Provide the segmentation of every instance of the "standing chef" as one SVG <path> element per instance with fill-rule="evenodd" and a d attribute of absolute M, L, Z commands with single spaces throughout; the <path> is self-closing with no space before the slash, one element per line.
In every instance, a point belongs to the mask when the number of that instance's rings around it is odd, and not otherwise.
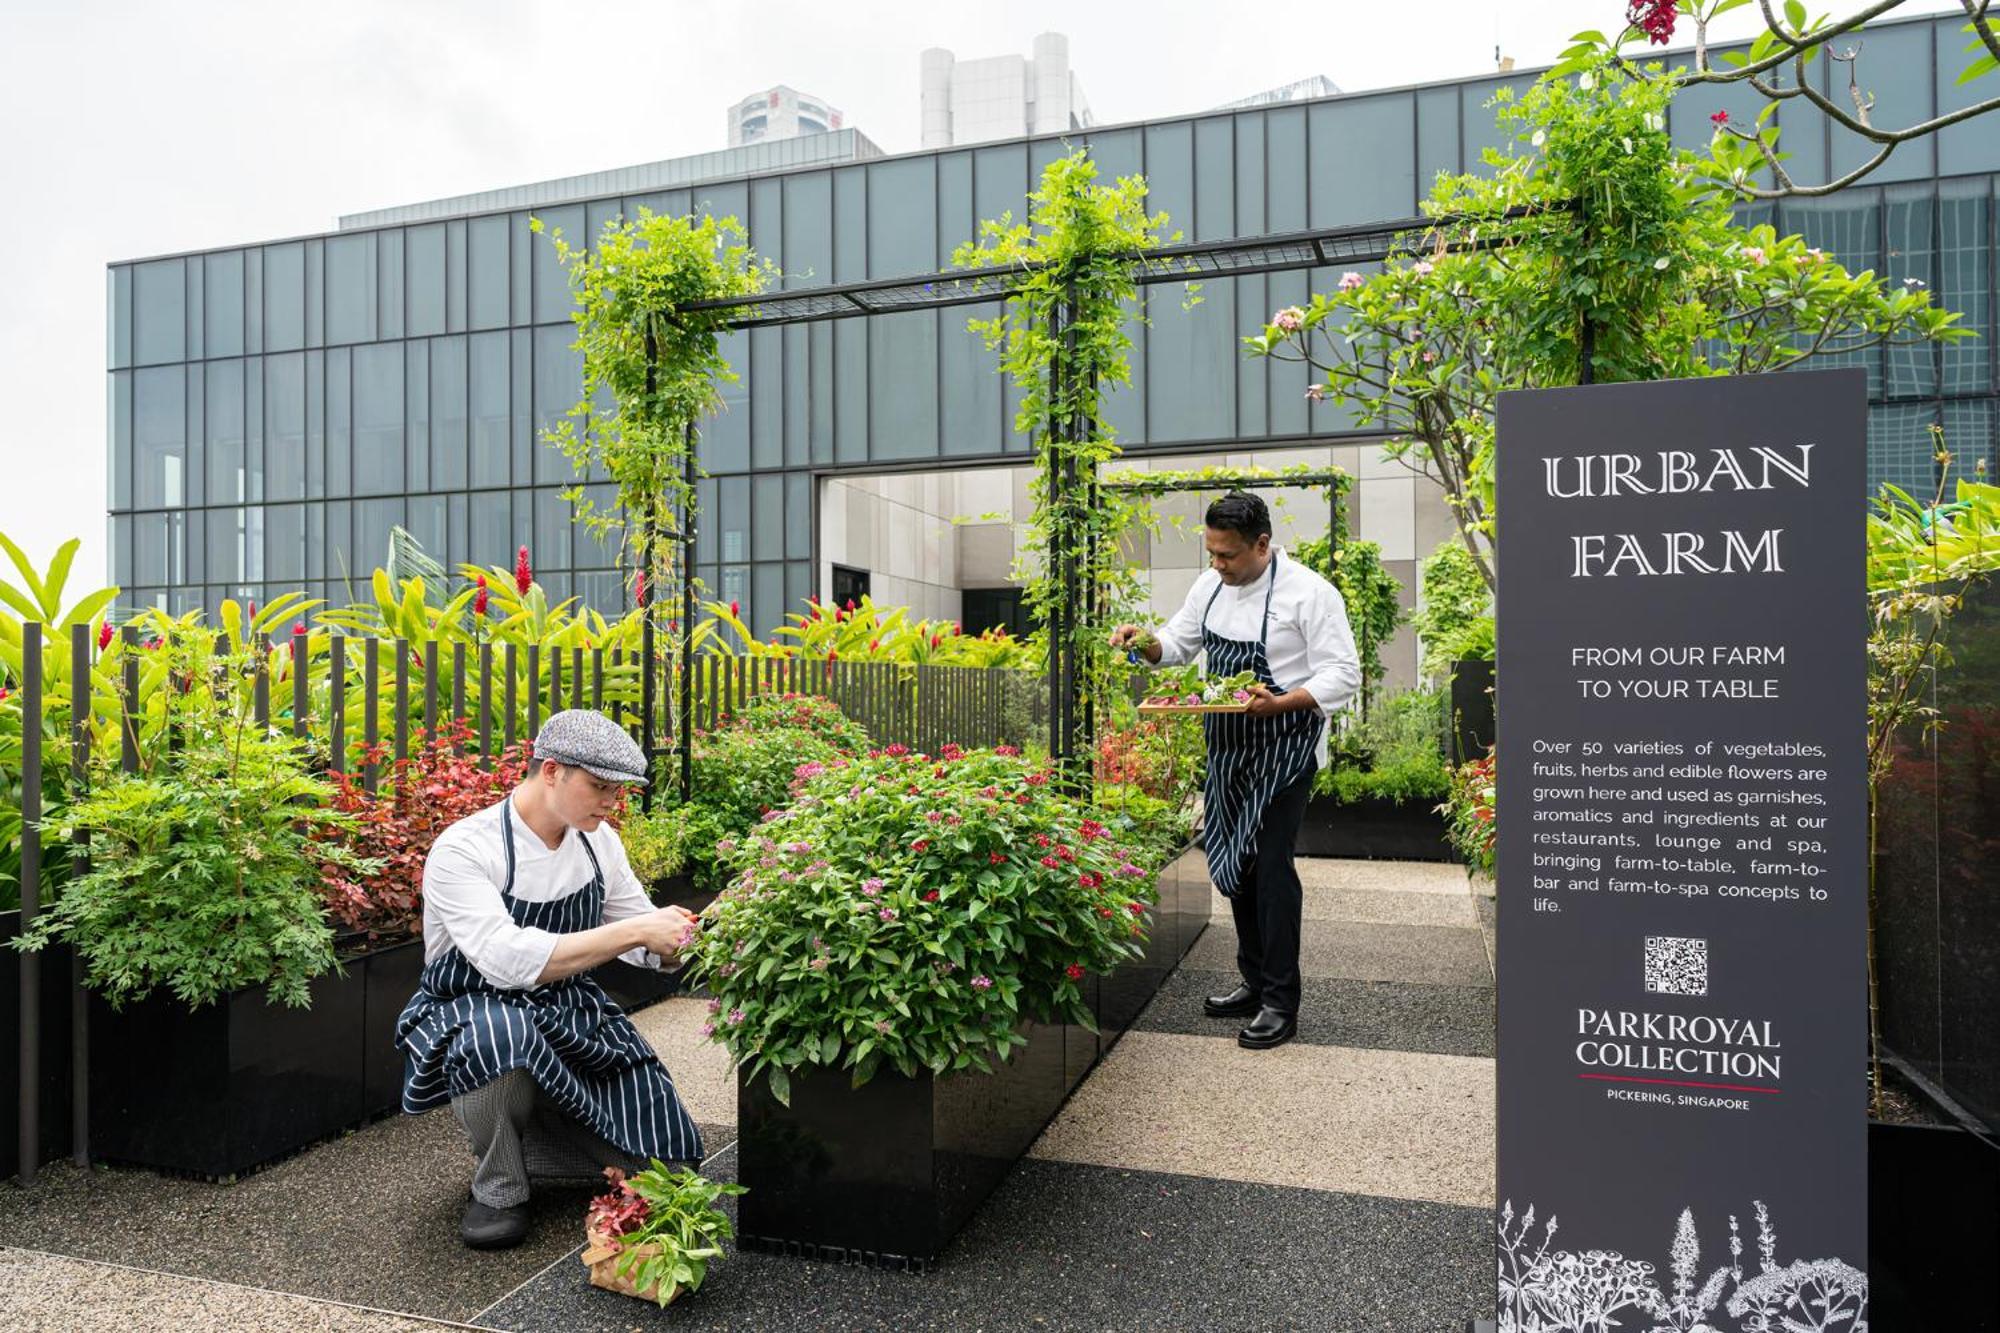
<path fill-rule="evenodd" d="M 423 883 L 426 964 L 416 993 L 400 1016 L 396 1040 L 407 1056 L 402 1109 L 414 1114 L 450 1102 L 477 1159 L 460 1233 L 465 1245 L 486 1250 L 516 1245 L 527 1235 L 530 1178 L 595 1179 L 606 1165 L 639 1170 L 651 1159 L 694 1164 L 702 1158 L 701 1137 L 655 1052 L 587 972 L 612 959 L 658 968 L 692 940 L 694 917 L 679 907 L 656 909 L 634 875 L 615 828 L 604 826 L 624 787 L 646 781 L 646 757 L 626 732 L 599 712 L 572 709 L 551 715 L 535 739 L 529 772 L 505 800 L 455 823 L 437 838 L 426 860 Z"/>
<path fill-rule="evenodd" d="M 1208 675 L 1225 678 L 1248 670 L 1258 678 L 1246 713 L 1203 715 L 1208 764 L 1204 790 L 1204 846 L 1212 881 L 1232 906 L 1242 984 L 1203 1003 L 1210 1017 L 1255 1016 L 1237 1037 L 1241 1047 L 1265 1050 L 1294 1036 L 1301 991 L 1299 959 L 1303 895 L 1292 854 L 1315 771 L 1327 762 L 1327 718 L 1358 692 L 1361 673 L 1342 599 L 1328 581 L 1272 547 L 1270 513 L 1261 497 L 1232 491 L 1206 510 L 1204 541 L 1211 567 L 1197 578 L 1183 606 L 1154 637 L 1136 625 L 1120 625 L 1110 637 L 1113 648 L 1134 648 L 1155 665 L 1179 665 L 1205 651 Z"/>

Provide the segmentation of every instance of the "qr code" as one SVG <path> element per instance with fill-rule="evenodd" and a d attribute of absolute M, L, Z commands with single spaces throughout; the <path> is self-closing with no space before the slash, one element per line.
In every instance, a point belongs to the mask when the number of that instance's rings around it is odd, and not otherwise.
<path fill-rule="evenodd" d="M 1645 941 L 1644 977 L 1646 992 L 1659 994 L 1701 996 L 1708 994 L 1708 942 L 1704 939 L 1669 937 L 1647 937 Z"/>

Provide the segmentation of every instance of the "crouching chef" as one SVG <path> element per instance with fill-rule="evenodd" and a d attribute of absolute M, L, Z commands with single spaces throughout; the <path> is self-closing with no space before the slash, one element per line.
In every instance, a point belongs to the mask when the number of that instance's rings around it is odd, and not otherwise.
<path fill-rule="evenodd" d="M 676 966 L 694 931 L 694 917 L 678 907 L 655 908 L 632 872 L 616 830 L 605 825 L 623 787 L 645 782 L 646 763 L 640 747 L 617 725 L 596 711 L 569 710 L 551 716 L 535 739 L 528 774 L 506 799 L 453 825 L 437 838 L 426 860 L 423 882 L 426 963 L 418 989 L 399 1018 L 396 1040 L 407 1057 L 402 1109 L 415 1114 L 450 1102 L 477 1159 L 460 1233 L 465 1245 L 483 1249 L 512 1247 L 527 1235 L 530 1178 L 591 1179 L 607 1165 L 639 1170 L 651 1159 L 693 1164 L 702 1158 L 701 1138 L 666 1069 L 630 1021 L 587 973 L 615 957 L 644 967 Z"/>

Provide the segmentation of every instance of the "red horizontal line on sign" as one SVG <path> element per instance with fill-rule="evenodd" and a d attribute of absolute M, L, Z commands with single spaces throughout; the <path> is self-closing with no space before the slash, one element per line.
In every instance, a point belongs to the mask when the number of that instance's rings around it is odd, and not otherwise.
<path fill-rule="evenodd" d="M 1783 1089 L 1728 1084 L 1584 1073 L 1577 1076 L 1582 1079 L 1604 1081 L 1618 1081 L 1638 1083 L 1771 1094 L 1780 1094 Z"/>

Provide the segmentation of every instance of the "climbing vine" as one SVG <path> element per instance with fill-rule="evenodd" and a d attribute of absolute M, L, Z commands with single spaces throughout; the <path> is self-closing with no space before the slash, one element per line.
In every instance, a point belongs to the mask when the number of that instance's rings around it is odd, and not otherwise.
<path fill-rule="evenodd" d="M 1048 164 L 1021 220 L 1009 213 L 981 222 L 976 238 L 958 247 L 952 259 L 961 268 L 1011 268 L 1023 275 L 997 316 L 968 322 L 992 350 L 1021 397 L 1014 430 L 1033 440 L 1038 465 L 1032 483 L 1034 510 L 1021 542 L 1025 603 L 1040 624 L 1066 640 L 1062 647 L 1092 690 L 1099 686 L 1105 659 L 1089 608 L 1105 616 L 1137 600 L 1137 574 L 1115 555 L 1117 538 L 1131 523 L 1130 501 L 1099 486 L 1099 469 L 1119 452 L 1102 407 L 1107 390 L 1130 381 L 1130 324 L 1138 320 L 1133 255 L 1177 240 L 1164 213 L 1148 214 L 1144 178 L 1132 175 L 1103 186 L 1087 154 L 1079 149 Z"/>
<path fill-rule="evenodd" d="M 686 465 L 694 426 L 721 407 L 720 386 L 739 378 L 719 346 L 726 320 L 721 313 L 694 308 L 703 302 L 758 294 L 779 277 L 776 265 L 753 254 L 735 218 L 665 216 L 641 209 L 635 219 L 607 225 L 592 245 L 571 245 L 557 228 L 548 232 L 576 299 L 577 350 L 583 356 L 581 397 L 543 437 L 562 451 L 580 476 L 595 473 L 616 485 L 616 499 L 608 506 L 591 501 L 580 482 L 564 492 L 580 522 L 597 537 L 622 528 L 623 553 L 634 571 L 635 593 L 643 603 L 647 586 L 662 591 L 673 577 L 675 542 L 657 539 L 668 516 L 694 512 Z"/>

